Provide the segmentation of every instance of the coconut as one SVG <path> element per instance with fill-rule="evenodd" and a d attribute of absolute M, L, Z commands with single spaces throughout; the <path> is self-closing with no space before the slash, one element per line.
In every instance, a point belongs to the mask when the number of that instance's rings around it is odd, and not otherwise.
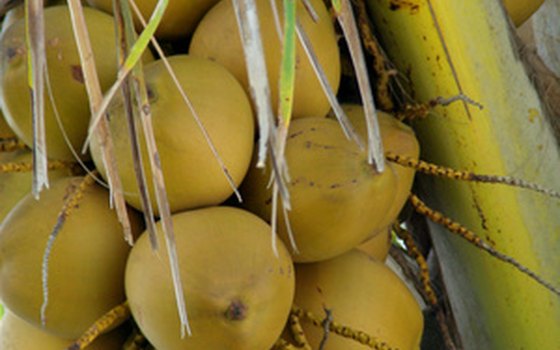
<path fill-rule="evenodd" d="M 155 348 L 169 350 L 192 349 L 269 349 L 281 333 L 291 308 L 294 289 L 293 265 L 287 250 L 280 241 L 276 240 L 278 256 L 272 248 L 271 227 L 251 213 L 233 207 L 211 207 L 175 214 L 171 217 L 176 236 L 176 243 L 180 272 L 192 335 L 181 339 L 181 328 L 176 305 L 167 252 L 163 250 L 157 253 L 152 250 L 146 233 L 142 235 L 133 248 L 127 264 L 126 275 L 126 293 L 134 319 L 143 333 Z M 159 222 L 158 231 L 160 242 L 164 239 Z"/>
<path fill-rule="evenodd" d="M 203 16 L 218 0 L 170 0 L 159 25 L 154 35 L 160 39 L 178 39 L 186 37 L 194 31 L 195 27 Z M 145 20 L 148 21 L 153 12 L 158 0 L 136 0 L 135 3 Z M 113 13 L 113 0 L 87 0 L 87 3 L 96 8 L 100 9 L 109 13 Z M 139 30 L 143 29 L 140 21 L 134 15 L 136 28 Z"/>
<path fill-rule="evenodd" d="M 285 154 L 290 180 L 287 186 L 290 196 L 291 208 L 288 212 L 288 218 L 298 250 L 292 253 L 295 262 L 307 262 L 324 260 L 346 252 L 362 242 L 375 231 L 379 230 L 393 202 L 395 194 L 396 178 L 391 168 L 380 174 L 368 163 L 366 150 L 359 147 L 354 141 L 347 139 L 337 121 L 326 118 L 303 118 L 292 121 L 287 139 Z M 265 219 L 271 220 L 272 193 L 267 185 L 270 178 L 270 164 L 264 174 L 260 169 L 252 168 L 241 188 L 245 207 Z M 283 210 L 278 210 L 278 233 L 285 243 L 289 244 L 289 234 Z"/>
<path fill-rule="evenodd" d="M 193 34 L 189 50 L 189 54 L 205 57 L 220 63 L 227 67 L 249 92 L 249 86 L 245 60 L 236 19 L 231 1 L 222 0 L 207 13 Z M 324 3 L 320 0 L 310 0 L 309 3 L 317 15 L 317 21 L 314 20 L 306 9 L 303 2 L 296 2 L 298 20 L 313 46 L 314 51 L 332 89 L 336 92 L 339 86 L 341 71 L 339 51 L 332 18 Z M 313 68 L 302 46 L 298 39 L 296 51 L 295 80 L 294 84 L 293 117 L 324 117 L 330 109 L 330 105 L 323 91 Z M 274 21 L 275 16 L 269 0 L 256 0 L 261 35 L 263 44 L 273 109 L 275 112 L 278 107 L 280 69 L 282 54 L 282 39 Z M 280 23 L 283 23 L 283 1 L 277 0 L 276 5 L 279 15 Z"/>
<path fill-rule="evenodd" d="M 58 350 L 67 349 L 74 341 L 58 337 L 40 329 L 20 318 L 8 310 L 4 315 L 0 323 L 0 349 L 5 350 Z M 119 329 L 101 336 L 86 348 L 89 350 L 121 350 L 126 338 L 126 329 Z"/>
<path fill-rule="evenodd" d="M 333 321 L 355 330 L 364 332 L 395 349 L 406 350 L 419 350 L 423 327 L 423 316 L 419 305 L 407 287 L 394 272 L 384 264 L 369 257 L 363 252 L 353 250 L 347 253 L 330 260 L 311 264 L 297 264 L 296 269 L 296 289 L 295 304 L 304 309 L 320 317 L 324 315 L 326 309 L 330 310 Z M 325 345 L 324 350 L 360 350 L 366 347 L 352 339 L 345 338 L 331 333 Z M 324 335 L 322 328 L 303 322 L 303 328 L 306 336 L 313 349 L 317 349 Z"/>
<path fill-rule="evenodd" d="M 124 301 L 124 269 L 130 246 L 124 241 L 122 229 L 116 214 L 109 206 L 109 192 L 100 186 L 93 184 L 85 189 L 83 196 L 68 215 L 52 247 L 48 267 L 48 303 L 45 311 L 46 323 L 44 329 L 63 338 L 77 338 L 102 315 Z M 43 303 L 42 264 L 48 238 L 57 223 L 57 218 L 66 198 L 71 195 L 83 180 L 80 176 L 60 179 L 52 183 L 50 188 L 42 192 L 38 202 L 31 193 L 24 197 L 8 215 L 0 227 L 0 300 L 15 314 L 38 327 L 42 326 L 40 316 Z M 141 230 L 138 214 L 130 212 L 131 223 L 136 234 Z"/>
<path fill-rule="evenodd" d="M 45 23 L 45 54 L 49 80 L 52 91 L 52 101 L 45 86 L 45 120 L 47 151 L 48 156 L 53 159 L 74 160 L 74 156 L 66 142 L 65 135 L 67 136 L 72 148 L 79 151 L 84 143 L 90 119 L 90 109 L 82 70 L 67 6 L 55 6 L 44 9 Z M 3 31 L 0 38 L 0 103 L 8 123 L 19 138 L 31 148 L 33 144 L 31 101 L 28 84 L 27 53 L 25 30 L 25 21 L 21 18 Z M 94 56 L 100 85 L 102 90 L 108 89 L 116 78 L 117 61 L 113 18 L 103 12 L 89 8 L 83 8 Z M 55 114 L 56 108 L 64 134 L 61 130 Z"/>
<path fill-rule="evenodd" d="M 152 124 L 170 207 L 172 212 L 219 204 L 224 201 L 233 193 L 233 189 L 193 115 L 181 96 L 162 62 L 157 61 L 145 66 L 145 77 L 151 101 Z M 168 59 L 183 89 L 189 98 L 199 119 L 202 123 L 235 185 L 239 185 L 246 174 L 251 158 L 254 136 L 254 122 L 249 100 L 239 83 L 223 66 L 202 58 L 178 55 Z M 142 208 L 134 170 L 130 139 L 122 99 L 118 99 L 109 111 L 111 133 L 113 137 L 116 160 L 127 202 L 136 208 Z M 144 142 L 141 143 L 142 157 L 153 207 L 158 214 L 148 154 Z M 106 178 L 106 169 L 101 157 L 100 144 L 95 136 L 91 146 L 92 158 L 102 175 Z M 137 129 L 143 141 L 143 127 L 137 120 Z"/>

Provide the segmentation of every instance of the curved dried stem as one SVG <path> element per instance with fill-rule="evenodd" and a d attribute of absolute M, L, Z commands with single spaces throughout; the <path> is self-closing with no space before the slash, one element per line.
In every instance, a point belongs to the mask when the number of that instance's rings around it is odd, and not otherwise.
<path fill-rule="evenodd" d="M 391 78 L 396 74 L 396 70 L 392 69 L 387 69 L 388 61 L 386 57 L 373 34 L 372 25 L 368 17 L 365 1 L 355 1 L 354 4 L 357 11 L 357 20 L 361 38 L 365 49 L 373 56 L 373 68 L 377 78 L 376 85 L 376 101 L 380 109 L 386 111 L 390 111 L 394 109 L 394 104 L 391 98 L 389 83 Z"/>
<path fill-rule="evenodd" d="M 423 293 L 428 303 L 432 306 L 437 306 L 438 302 L 436 294 L 432 286 L 428 265 L 426 260 L 417 246 L 411 233 L 400 226 L 399 224 L 395 223 L 392 228 L 398 237 L 403 240 L 406 247 L 406 254 L 417 263 L 419 270 L 419 275 L 422 286 Z"/>
<path fill-rule="evenodd" d="M 470 243 L 484 251 L 493 257 L 512 266 L 522 273 L 526 275 L 536 282 L 560 297 L 560 288 L 553 285 L 535 272 L 519 262 L 512 257 L 498 251 L 480 238 L 476 234 L 459 223 L 447 217 L 442 213 L 430 208 L 420 198 L 413 194 L 410 194 L 409 201 L 417 212 L 425 216 L 430 220 L 443 226 L 453 233 L 456 234 Z"/>
<path fill-rule="evenodd" d="M 127 300 L 112 309 L 102 316 L 77 340 L 70 345 L 66 350 L 81 350 L 85 349 L 97 339 L 102 334 L 112 329 L 120 324 L 130 317 L 131 313 Z"/>
<path fill-rule="evenodd" d="M 0 173 L 18 173 L 29 172 L 33 170 L 33 166 L 32 162 L 10 162 L 6 163 L 0 163 Z M 75 163 L 63 161 L 49 161 L 47 165 L 48 170 L 73 169 L 75 168 Z"/>
<path fill-rule="evenodd" d="M 294 313 L 291 313 L 289 317 L 288 323 L 290 332 L 295 342 L 298 349 L 307 350 L 311 350 L 311 347 L 306 337 L 302 326 L 300 321 L 300 317 Z"/>
<path fill-rule="evenodd" d="M 0 139 L 0 153 L 3 152 L 13 152 L 19 150 L 27 149 L 27 146 L 21 141 L 18 138 L 14 137 L 15 138 L 10 138 Z"/>
<path fill-rule="evenodd" d="M 372 349 L 379 350 L 396 350 L 396 348 L 390 346 L 386 343 L 381 341 L 375 337 L 368 334 L 362 331 L 353 329 L 350 327 L 342 325 L 333 320 L 327 324 L 330 332 L 353 340 Z M 291 313 L 299 317 L 299 319 L 307 321 L 317 327 L 323 328 L 325 323 L 324 320 L 318 317 L 312 313 L 293 304 Z"/>
<path fill-rule="evenodd" d="M 520 179 L 508 176 L 482 174 L 478 174 L 468 171 L 458 170 L 438 165 L 406 156 L 402 156 L 388 151 L 386 155 L 387 160 L 408 168 L 412 168 L 419 172 L 429 175 L 450 179 L 491 184 L 500 184 L 513 187 L 525 189 L 545 195 L 552 198 L 560 198 L 560 192 L 550 189 L 535 183 L 530 182 Z"/>
<path fill-rule="evenodd" d="M 478 102 L 463 94 L 459 94 L 446 98 L 440 96 L 423 103 L 405 103 L 402 110 L 395 112 L 395 117 L 401 121 L 405 120 L 410 121 L 422 119 L 426 118 L 436 106 L 447 106 L 453 103 L 460 101 L 466 104 L 471 105 L 481 110 L 485 107 Z"/>

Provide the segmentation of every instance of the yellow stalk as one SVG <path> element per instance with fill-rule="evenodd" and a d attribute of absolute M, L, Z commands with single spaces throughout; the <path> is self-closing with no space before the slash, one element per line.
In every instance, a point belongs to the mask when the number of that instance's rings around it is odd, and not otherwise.
<path fill-rule="evenodd" d="M 499 1 L 493 0 L 409 0 L 367 0 L 374 25 L 391 59 L 410 84 L 410 93 L 416 101 L 424 102 L 439 96 L 446 98 L 463 94 L 484 106 L 483 110 L 465 102 L 456 102 L 448 106 L 435 108 L 432 114 L 424 120 L 414 122 L 422 147 L 422 158 L 439 164 L 480 173 L 514 176 L 558 190 L 560 186 L 560 157 L 557 144 L 538 95 L 529 79 L 524 66 L 518 56 L 509 22 Z M 557 349 L 560 343 L 560 298 L 516 270 L 455 237 L 440 227 L 431 225 L 436 251 L 440 260 L 446 287 L 465 349 Z M 427 203 L 477 233 L 497 250 L 513 257 L 523 265 L 535 271 L 558 288 L 560 283 L 560 201 L 537 193 L 489 184 L 462 183 L 458 181 L 422 177 L 422 184 L 428 195 Z"/>

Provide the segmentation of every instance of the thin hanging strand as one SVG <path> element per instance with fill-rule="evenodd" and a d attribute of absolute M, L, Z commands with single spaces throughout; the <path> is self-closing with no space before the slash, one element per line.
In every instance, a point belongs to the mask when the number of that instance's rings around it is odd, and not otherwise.
<path fill-rule="evenodd" d="M 62 208 L 57 217 L 56 223 L 48 238 L 42 261 L 41 274 L 42 272 L 42 281 L 43 301 L 40 312 L 41 323 L 44 328 L 47 322 L 46 313 L 49 301 L 49 297 L 48 272 L 50 257 L 55 241 L 67 219 L 73 211 L 79 204 L 83 198 L 85 190 L 95 183 L 93 176 L 86 176 L 77 187 L 76 187 L 71 195 L 67 197 Z"/>

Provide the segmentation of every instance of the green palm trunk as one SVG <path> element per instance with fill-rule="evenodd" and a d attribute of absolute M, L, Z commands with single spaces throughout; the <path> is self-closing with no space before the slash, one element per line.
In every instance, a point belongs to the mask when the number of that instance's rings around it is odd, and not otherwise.
<path fill-rule="evenodd" d="M 508 175 L 538 183 L 553 189 L 560 189 L 560 159 L 557 143 L 534 88 L 517 53 L 511 30 L 499 1 L 493 0 L 426 0 L 404 1 L 368 0 L 372 20 L 384 47 L 399 70 L 410 81 L 410 90 L 415 101 L 424 102 L 439 96 L 450 97 L 462 93 L 482 105 L 483 109 L 460 101 L 446 107 L 437 107 L 426 120 L 413 123 L 422 145 L 422 158 L 439 164 L 486 174 Z M 432 225 L 433 238 L 442 269 L 447 291 L 465 349 L 560 349 L 560 298 L 513 268 L 491 257 L 436 225 Z M 421 185 L 429 192 L 428 203 L 478 234 L 496 249 L 511 256 L 556 286 L 560 283 L 560 201 L 524 190 L 498 185 L 463 183 L 456 181 L 422 177 Z"/>

